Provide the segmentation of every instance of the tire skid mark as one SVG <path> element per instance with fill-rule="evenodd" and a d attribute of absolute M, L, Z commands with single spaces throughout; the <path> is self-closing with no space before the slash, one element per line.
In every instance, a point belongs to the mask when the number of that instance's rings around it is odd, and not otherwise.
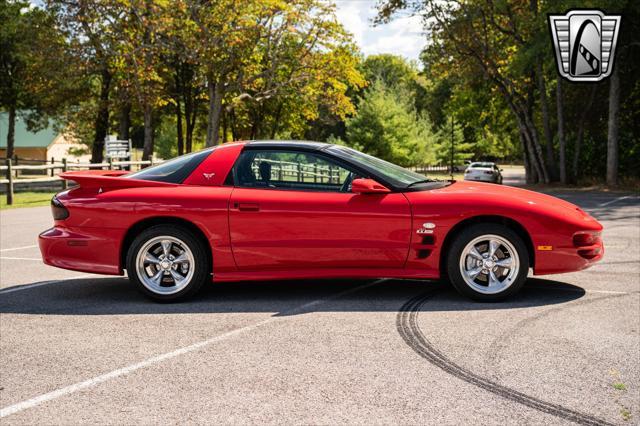
<path fill-rule="evenodd" d="M 487 352 L 493 354 L 496 359 L 501 359 L 501 354 L 505 349 L 511 345 L 514 336 L 518 335 L 520 331 L 529 326 L 533 323 L 563 310 L 579 307 L 597 302 L 610 300 L 638 294 L 638 292 L 630 292 L 626 293 L 614 294 L 595 298 L 578 300 L 568 304 L 561 305 L 545 310 L 534 315 L 523 319 L 519 321 L 509 329 L 499 336 L 495 338 L 487 350 Z M 496 379 L 500 376 L 493 376 Z"/>
<path fill-rule="evenodd" d="M 402 306 L 397 316 L 396 326 L 399 333 L 408 345 L 417 353 L 431 363 L 451 375 L 501 397 L 551 415 L 583 425 L 612 425 L 612 424 L 594 416 L 576 411 L 557 404 L 544 401 L 534 397 L 504 386 L 472 372 L 455 363 L 434 347 L 423 334 L 417 322 L 418 315 L 423 305 L 437 292 L 430 291 L 412 298 Z"/>

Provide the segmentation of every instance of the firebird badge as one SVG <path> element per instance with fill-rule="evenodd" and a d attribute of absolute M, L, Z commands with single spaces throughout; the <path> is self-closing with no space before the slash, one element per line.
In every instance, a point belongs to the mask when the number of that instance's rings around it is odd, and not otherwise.
<path fill-rule="evenodd" d="M 216 175 L 214 174 L 216 173 L 203 173 L 203 176 L 208 180 L 209 180 Z"/>
<path fill-rule="evenodd" d="M 554 46 L 558 72 L 562 77 L 575 82 L 596 82 L 608 77 L 612 71 L 617 40 L 621 19 L 621 15 L 612 15 L 608 16 L 598 10 L 573 10 L 564 15 L 548 15 L 549 24 Z"/>

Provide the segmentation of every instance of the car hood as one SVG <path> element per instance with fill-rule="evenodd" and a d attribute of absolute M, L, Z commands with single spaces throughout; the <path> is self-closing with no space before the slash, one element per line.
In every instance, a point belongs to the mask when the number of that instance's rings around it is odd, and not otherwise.
<path fill-rule="evenodd" d="M 581 222 L 595 220 L 576 205 L 549 195 L 514 187 L 469 181 L 455 181 L 450 185 L 440 189 L 429 191 L 422 191 L 418 193 L 411 193 L 410 197 L 412 201 L 420 203 L 423 199 L 426 203 L 432 203 L 435 197 L 442 203 L 450 203 L 454 205 L 465 205 L 467 209 L 489 211 L 494 210 L 497 214 L 501 211 L 511 211 L 516 210 L 544 216 L 554 216 L 560 219 L 566 219 L 570 218 Z"/>

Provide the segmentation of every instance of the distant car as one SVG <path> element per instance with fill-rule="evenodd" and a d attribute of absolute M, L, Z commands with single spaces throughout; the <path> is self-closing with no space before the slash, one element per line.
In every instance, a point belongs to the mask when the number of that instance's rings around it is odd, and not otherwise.
<path fill-rule="evenodd" d="M 499 169 L 495 163 L 489 162 L 473 162 L 469 166 L 465 171 L 464 178 L 465 181 L 477 181 L 494 183 L 498 184 L 502 184 L 503 178 L 501 174 L 502 169 Z"/>

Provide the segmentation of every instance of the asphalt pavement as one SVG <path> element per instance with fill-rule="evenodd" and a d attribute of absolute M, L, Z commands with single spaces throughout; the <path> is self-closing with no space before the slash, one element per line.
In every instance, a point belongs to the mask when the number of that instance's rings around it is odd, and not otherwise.
<path fill-rule="evenodd" d="M 209 285 L 195 300 L 177 304 L 155 304 L 142 297 L 124 278 L 99 276 L 55 269 L 41 264 L 35 237 L 52 224 L 48 207 L 0 211 L 0 423 L 5 424 L 247 424 L 251 423 L 360 424 L 640 424 L 640 200 L 637 194 L 574 191 L 554 193 L 586 209 L 604 224 L 605 259 L 589 270 L 568 274 L 530 278 L 522 294 L 504 303 L 487 304 L 471 302 L 440 283 L 396 280 L 314 280 Z"/>

